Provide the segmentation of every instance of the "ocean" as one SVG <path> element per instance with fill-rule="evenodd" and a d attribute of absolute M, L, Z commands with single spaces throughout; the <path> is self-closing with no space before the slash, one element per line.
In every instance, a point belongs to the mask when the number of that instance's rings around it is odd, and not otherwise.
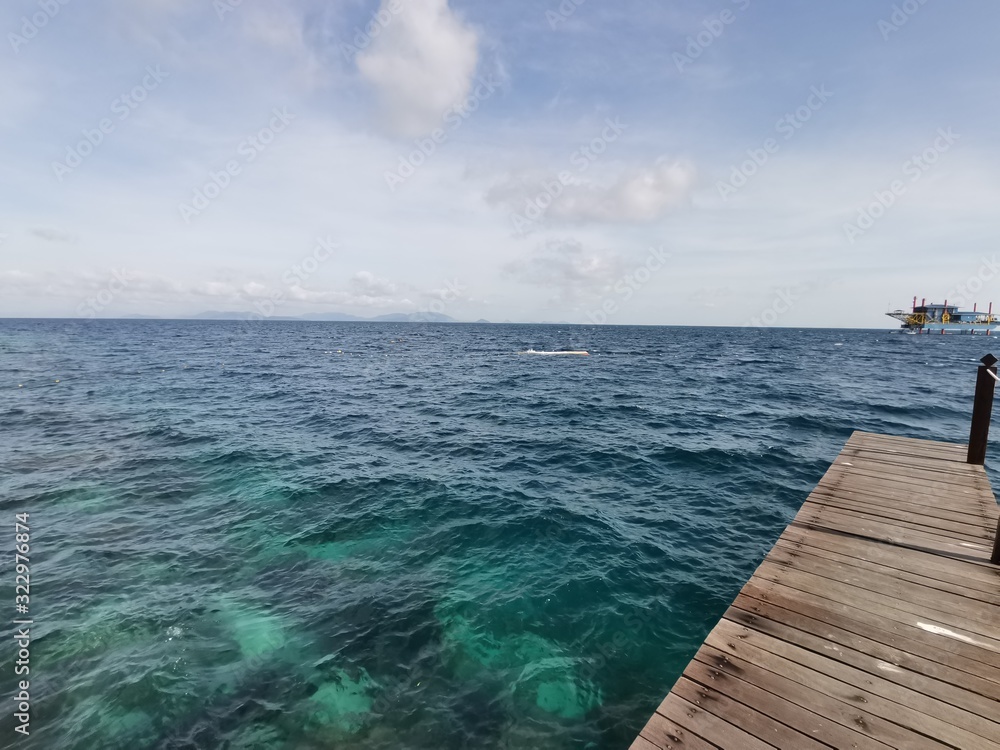
<path fill-rule="evenodd" d="M 890 331 L 270 322 L 0 320 L 0 461 L 5 609 L 0 633 L 0 747 L 79 749 L 552 749 L 625 750 L 854 429 L 961 442 L 967 440 L 977 362 L 995 343 L 980 337 L 896 335 Z M 30 737 L 15 735 L 14 633 L 14 516 L 30 517 Z M 519 356 L 527 349 L 588 349 L 590 357 Z"/>

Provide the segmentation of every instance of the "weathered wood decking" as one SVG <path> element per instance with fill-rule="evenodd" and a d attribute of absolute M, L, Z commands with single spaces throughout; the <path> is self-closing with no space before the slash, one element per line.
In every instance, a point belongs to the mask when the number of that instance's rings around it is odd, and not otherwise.
<path fill-rule="evenodd" d="M 966 446 L 856 432 L 686 669 L 632 746 L 633 750 L 722 748 L 744 750 L 772 747 L 805 750 L 824 748 L 923 748 L 1000 749 L 1000 567 L 989 564 L 999 511 L 983 467 L 966 464 Z"/>

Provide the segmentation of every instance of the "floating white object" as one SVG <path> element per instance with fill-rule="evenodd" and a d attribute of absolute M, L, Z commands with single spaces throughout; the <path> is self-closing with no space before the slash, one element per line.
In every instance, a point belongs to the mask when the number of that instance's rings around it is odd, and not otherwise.
<path fill-rule="evenodd" d="M 553 351 L 537 351 L 533 349 L 529 349 L 518 353 L 520 354 L 539 355 L 572 355 L 589 356 L 589 352 L 581 350 Z"/>

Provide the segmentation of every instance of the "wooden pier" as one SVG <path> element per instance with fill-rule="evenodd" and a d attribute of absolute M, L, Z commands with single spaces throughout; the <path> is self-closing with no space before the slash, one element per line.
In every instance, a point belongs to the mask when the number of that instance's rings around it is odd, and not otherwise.
<path fill-rule="evenodd" d="M 990 562 L 1000 556 L 997 504 L 979 457 L 985 450 L 989 413 L 983 388 L 992 400 L 993 382 L 983 384 L 983 373 L 996 360 L 985 358 L 970 446 L 855 432 L 852 437 L 631 746 L 633 750 L 730 749 L 921 748 L 1000 749 L 1000 566 Z"/>

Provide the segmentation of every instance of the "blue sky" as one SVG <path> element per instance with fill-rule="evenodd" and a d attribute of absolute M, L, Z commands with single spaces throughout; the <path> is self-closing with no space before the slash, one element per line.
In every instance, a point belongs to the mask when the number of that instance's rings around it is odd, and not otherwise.
<path fill-rule="evenodd" d="M 998 75 L 1000 6 L 988 0 L 812 3 L 753 0 L 702 2 L 532 2 L 244 0 L 15 0 L 0 9 L 0 159 L 0 316 L 186 315 L 214 309 L 290 315 L 339 311 L 365 316 L 431 310 L 462 319 L 674 324 L 885 327 L 885 306 L 908 306 L 912 296 L 1000 304 Z"/>

